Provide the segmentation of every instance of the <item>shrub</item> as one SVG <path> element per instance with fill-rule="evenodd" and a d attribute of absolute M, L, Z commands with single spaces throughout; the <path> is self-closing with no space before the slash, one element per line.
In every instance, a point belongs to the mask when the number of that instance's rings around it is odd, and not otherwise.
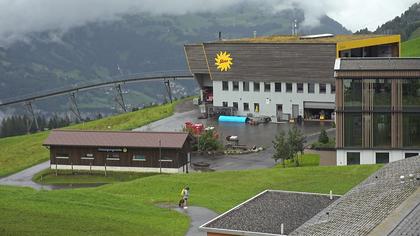
<path fill-rule="evenodd" d="M 321 130 L 320 136 L 319 134 L 318 142 L 325 144 L 327 144 L 329 142 L 329 138 L 325 129 L 323 127 Z"/>

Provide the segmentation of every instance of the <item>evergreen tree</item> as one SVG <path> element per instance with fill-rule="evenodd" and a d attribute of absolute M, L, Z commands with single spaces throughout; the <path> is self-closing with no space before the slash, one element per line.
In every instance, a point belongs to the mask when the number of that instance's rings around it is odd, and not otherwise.
<path fill-rule="evenodd" d="M 325 129 L 323 128 L 322 127 L 318 140 L 318 142 L 325 144 L 327 144 L 329 142 L 329 138 Z"/>
<path fill-rule="evenodd" d="M 284 167 L 285 165 L 285 160 L 291 159 L 292 158 L 289 145 L 285 136 L 287 135 L 285 133 L 282 129 L 276 136 L 274 142 L 273 140 L 274 152 L 273 159 L 277 162 L 280 158 Z"/>

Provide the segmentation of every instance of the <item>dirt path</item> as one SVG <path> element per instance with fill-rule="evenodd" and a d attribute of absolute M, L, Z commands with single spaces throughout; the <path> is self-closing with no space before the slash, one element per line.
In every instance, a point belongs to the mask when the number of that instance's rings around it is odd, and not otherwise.
<path fill-rule="evenodd" d="M 49 190 L 54 188 L 52 186 L 44 185 L 39 184 L 32 181 L 33 176 L 41 171 L 50 167 L 50 161 L 45 161 L 47 162 L 44 162 L 26 169 L 11 175 L 0 179 L 0 185 L 7 185 L 23 187 L 30 187 L 38 190 L 42 189 L 46 189 Z"/>

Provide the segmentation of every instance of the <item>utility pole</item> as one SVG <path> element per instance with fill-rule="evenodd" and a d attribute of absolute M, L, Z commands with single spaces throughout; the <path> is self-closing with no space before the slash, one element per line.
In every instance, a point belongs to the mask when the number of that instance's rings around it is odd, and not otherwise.
<path fill-rule="evenodd" d="M 161 144 L 161 139 L 159 139 L 159 163 L 160 173 L 162 173 L 162 159 Z"/>

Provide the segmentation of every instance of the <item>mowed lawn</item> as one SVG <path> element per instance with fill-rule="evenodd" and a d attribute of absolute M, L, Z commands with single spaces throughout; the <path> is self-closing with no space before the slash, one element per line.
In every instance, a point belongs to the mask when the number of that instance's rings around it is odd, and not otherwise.
<path fill-rule="evenodd" d="M 275 189 L 327 193 L 331 190 L 336 194 L 343 194 L 378 169 L 381 165 L 357 165 L 359 166 L 329 167 L 319 167 L 277 168 L 254 170 L 166 175 L 157 175 L 138 179 L 128 182 L 110 184 L 97 188 L 70 190 L 40 191 L 24 188 L 0 186 L 0 235 L 184 235 L 189 227 L 189 218 L 179 213 L 157 206 L 161 204 L 171 204 L 175 207 L 179 199 L 180 190 L 186 185 L 191 187 L 190 204 L 209 208 L 220 213 L 266 189 Z"/>
<path fill-rule="evenodd" d="M 36 134 L 26 135 L 0 139 L 0 177 L 8 175 L 19 171 L 49 159 L 49 153 L 47 149 L 41 145 L 47 137 L 50 131 L 45 131 Z M 183 100 L 179 100 L 171 104 L 167 104 L 143 109 L 138 111 L 126 113 L 114 116 L 107 117 L 102 119 L 70 126 L 66 129 L 91 130 L 128 130 L 136 128 L 167 117 L 173 114 L 175 106 Z"/>

